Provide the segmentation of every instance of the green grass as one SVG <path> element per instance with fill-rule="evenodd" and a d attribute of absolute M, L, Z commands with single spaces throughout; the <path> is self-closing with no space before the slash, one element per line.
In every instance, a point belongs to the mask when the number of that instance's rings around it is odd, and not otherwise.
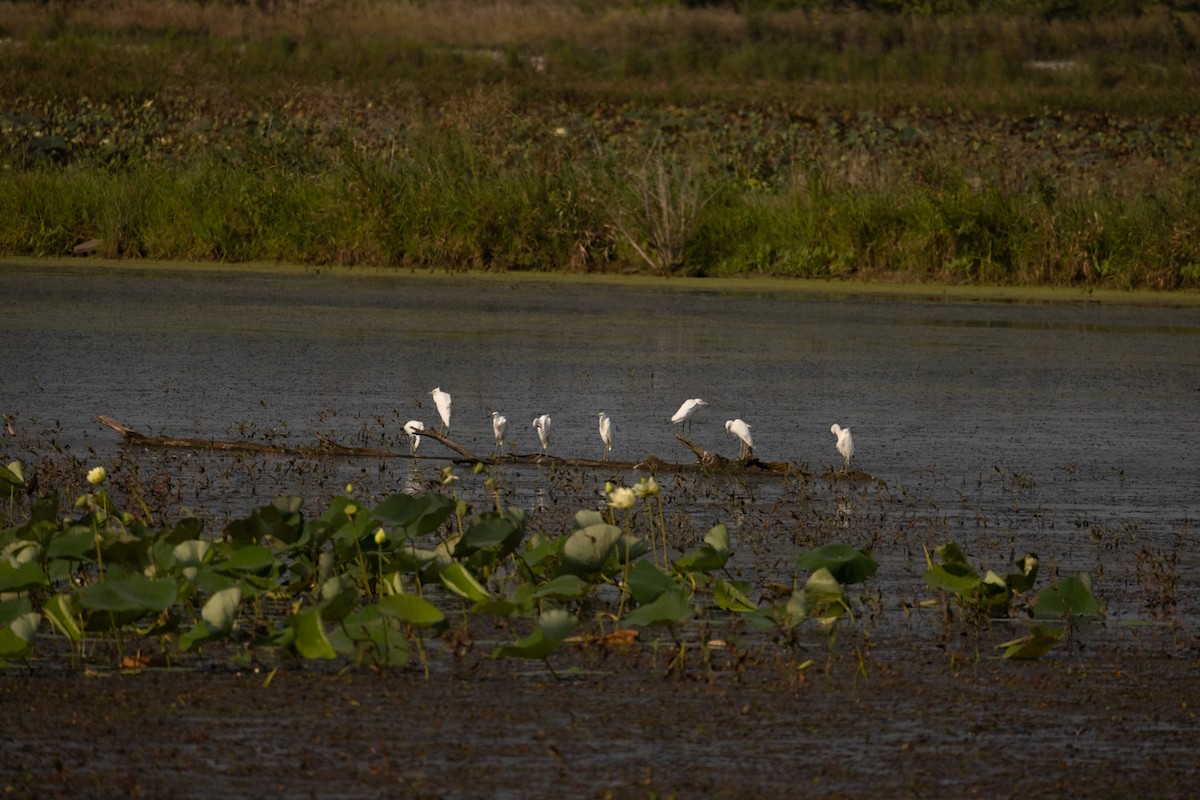
<path fill-rule="evenodd" d="M 753 275 L 1182 289 L 1199 286 L 1200 57 L 1196 57 L 1197 15 L 1142 3 L 1130 14 L 1108 5 L 1067 18 L 1035 3 L 1009 3 L 1004 11 L 932 14 L 833 11 L 820 4 L 774 11 L 631 4 L 480 4 L 465 0 L 432 8 L 388 1 L 305 10 L 129 1 L 99 7 L 7 3 L 0 73 L 0 254 L 57 256 L 94 237 L 107 257 L 485 270 L 654 271 L 694 275 Z M 660 162 L 675 176 L 660 187 L 648 178 Z M 694 223 L 679 211 L 699 205 Z"/>

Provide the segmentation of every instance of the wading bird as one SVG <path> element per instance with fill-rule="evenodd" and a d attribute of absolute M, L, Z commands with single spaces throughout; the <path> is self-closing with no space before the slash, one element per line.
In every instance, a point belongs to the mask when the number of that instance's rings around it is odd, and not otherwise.
<path fill-rule="evenodd" d="M 496 442 L 498 450 L 502 452 L 508 423 L 507 418 L 494 410 L 491 415 L 493 432 Z"/>
<path fill-rule="evenodd" d="M 753 446 L 753 442 L 750 430 L 750 426 L 741 419 L 734 419 L 726 422 L 725 427 L 728 432 L 741 440 L 742 444 L 739 456 L 739 460 L 745 460 L 749 455 Z"/>
<path fill-rule="evenodd" d="M 844 471 L 849 471 L 851 459 L 854 453 L 854 445 L 850 429 L 842 427 L 836 423 L 831 426 L 831 433 L 837 437 L 836 446 L 838 451 L 844 458 Z"/>
<path fill-rule="evenodd" d="M 418 431 L 422 431 L 425 427 L 423 422 L 416 420 L 411 420 L 404 425 L 404 432 L 409 435 L 410 447 L 411 454 L 415 456 L 415 454 L 420 444 L 422 437 L 417 434 Z"/>
<path fill-rule="evenodd" d="M 536 430 L 544 452 L 548 452 L 548 446 L 550 442 L 551 417 L 545 414 L 534 419 L 533 426 Z"/>
<path fill-rule="evenodd" d="M 439 414 L 443 422 L 446 432 L 449 431 L 452 407 L 452 402 L 451 395 L 437 387 L 429 393 L 433 399 Z"/>
<path fill-rule="evenodd" d="M 701 408 L 708 404 L 705 400 L 698 398 L 693 398 L 685 401 L 671 419 L 671 423 L 678 424 L 686 421 L 690 429 L 690 418 Z"/>
<path fill-rule="evenodd" d="M 613 445 L 613 436 L 615 432 L 615 425 L 605 412 L 598 412 L 598 425 L 599 433 L 604 445 L 604 460 L 607 461 Z"/>

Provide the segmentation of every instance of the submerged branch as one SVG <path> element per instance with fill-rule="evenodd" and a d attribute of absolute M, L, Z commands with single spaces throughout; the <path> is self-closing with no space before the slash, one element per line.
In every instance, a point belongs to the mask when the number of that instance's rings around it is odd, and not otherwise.
<path fill-rule="evenodd" d="M 457 460 L 471 463 L 557 465 L 598 469 L 646 471 L 703 471 L 708 472 L 813 477 L 797 465 L 789 462 L 764 462 L 751 455 L 745 459 L 733 460 L 707 451 L 680 435 L 676 435 L 677 440 L 696 456 L 696 462 L 683 464 L 666 462 L 651 454 L 636 462 L 607 461 L 595 459 L 563 458 L 542 453 L 499 455 L 480 457 L 442 433 L 428 427 L 418 434 L 438 442 L 459 456 Z M 141 446 L 206 450 L 251 452 L 270 455 L 321 455 L 357 458 L 418 458 L 410 453 L 343 445 L 319 435 L 317 445 L 310 447 L 289 446 L 242 440 L 222 441 L 199 437 L 148 436 L 105 415 L 97 415 L 95 421 L 119 433 L 127 443 Z M 848 473 L 831 473 L 823 477 L 856 480 L 870 480 L 871 476 L 858 470 Z"/>

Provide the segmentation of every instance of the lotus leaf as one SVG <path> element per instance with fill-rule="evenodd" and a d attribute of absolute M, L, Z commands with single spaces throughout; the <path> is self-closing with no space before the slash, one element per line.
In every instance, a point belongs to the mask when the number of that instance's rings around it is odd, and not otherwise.
<path fill-rule="evenodd" d="M 1038 625 L 1031 628 L 1030 634 L 998 646 L 1005 649 L 1003 658 L 1015 660 L 1031 660 L 1039 658 L 1047 652 L 1062 639 L 1064 633 L 1060 630 L 1051 626 Z"/>
<path fill-rule="evenodd" d="M 713 583 L 713 591 L 714 601 L 718 607 L 724 610 L 737 613 L 748 613 L 758 610 L 758 606 L 748 598 L 748 594 L 751 589 L 750 583 L 743 581 L 730 581 L 722 579 Z"/>
<path fill-rule="evenodd" d="M 9 615 L 0 610 L 0 658 L 20 658 L 25 656 L 29 651 L 36 636 L 42 615 L 32 611 L 26 611 L 16 615 L 9 619 L 2 619 Z"/>
<path fill-rule="evenodd" d="M 787 620 L 793 624 L 804 619 L 814 619 L 823 624 L 831 624 L 849 609 L 842 585 L 827 568 L 820 568 L 811 575 L 803 588 L 794 592 L 786 608 Z"/>
<path fill-rule="evenodd" d="M 406 624 L 421 626 L 441 626 L 445 621 L 445 615 L 438 609 L 422 597 L 411 594 L 399 594 L 382 597 L 378 604 L 380 613 L 398 619 Z"/>
<path fill-rule="evenodd" d="M 67 561 L 78 562 L 95 559 L 95 533 L 89 528 L 79 526 L 52 538 L 48 544 L 46 554 L 48 559 L 53 560 L 63 559 Z"/>
<path fill-rule="evenodd" d="M 286 544 L 294 544 L 300 539 L 303 532 L 303 517 L 299 510 L 302 500 L 297 497 L 286 496 L 278 498 L 269 505 L 254 509 L 248 517 L 232 521 L 226 526 L 225 531 L 231 541 L 260 543 L 268 537 Z"/>
<path fill-rule="evenodd" d="M 628 587 L 633 598 L 640 604 L 647 604 L 653 602 L 665 592 L 673 590 L 683 590 L 676 579 L 648 561 L 640 561 L 630 571 L 628 577 Z"/>
<path fill-rule="evenodd" d="M 19 461 L 14 461 L 5 466 L 0 465 L 0 496 L 11 497 L 24 488 L 25 485 L 22 466 Z"/>
<path fill-rule="evenodd" d="M 199 567 L 209 558 L 213 543 L 205 540 L 196 539 L 178 543 L 171 552 L 178 567 Z"/>
<path fill-rule="evenodd" d="M 370 517 L 402 533 L 409 538 L 416 538 L 436 531 L 456 509 L 456 502 L 451 498 L 435 492 L 427 492 L 416 496 L 399 493 L 387 498 L 371 510 Z"/>
<path fill-rule="evenodd" d="M 639 607 L 621 619 L 620 624 L 626 627 L 635 627 L 657 625 L 668 625 L 683 622 L 691 618 L 694 611 L 687 598 L 683 586 L 664 592 L 652 602 Z"/>
<path fill-rule="evenodd" d="M 169 580 L 153 580 L 139 573 L 131 573 L 121 578 L 110 578 L 82 589 L 79 594 L 80 605 L 87 610 L 120 613 L 130 612 L 135 614 L 156 613 L 166 610 L 174 603 L 178 592 L 176 582 Z"/>
<path fill-rule="evenodd" d="M 564 639 L 574 631 L 578 624 L 578 619 L 571 613 L 563 609 L 549 609 L 542 614 L 534 631 L 528 636 L 512 645 L 497 648 L 491 653 L 491 658 L 505 658 L 509 657 L 545 659 L 555 651 Z"/>
<path fill-rule="evenodd" d="M 79 641 L 83 635 L 83 630 L 81 624 L 81 611 L 78 601 L 73 595 L 65 594 L 58 594 L 49 599 L 43 607 L 43 613 L 52 624 L 58 630 L 72 642 Z"/>
<path fill-rule="evenodd" d="M 558 576 L 532 592 L 532 597 L 538 599 L 552 598 L 557 599 L 575 599 L 583 596 L 587 592 L 588 584 L 576 575 L 567 574 Z"/>
<path fill-rule="evenodd" d="M 711 529 L 705 537 L 705 544 L 696 550 L 680 558 L 677 564 L 681 569 L 691 572 L 702 572 L 707 573 L 723 568 L 731 555 L 728 529 L 725 524 L 718 524 Z"/>
<path fill-rule="evenodd" d="M 1104 609 L 1092 591 L 1090 577 L 1082 572 L 1079 576 L 1063 579 L 1045 588 L 1037 595 L 1032 604 L 1033 614 L 1036 618 L 1043 619 L 1060 617 L 1099 618 L 1104 616 Z"/>
<path fill-rule="evenodd" d="M 346 574 L 340 574 L 329 578 L 323 583 L 320 590 L 319 607 L 325 620 L 332 622 L 338 622 L 359 605 L 360 593 L 358 585 L 352 577 Z"/>
<path fill-rule="evenodd" d="M 875 574 L 878 564 L 868 555 L 847 545 L 834 543 L 811 550 L 801 555 L 797 562 L 799 567 L 815 572 L 822 568 L 827 569 L 837 581 L 845 585 L 855 584 L 863 582 Z"/>
<path fill-rule="evenodd" d="M 204 604 L 201 614 L 204 621 L 215 631 L 226 633 L 232 630 L 237 619 L 242 597 L 242 591 L 240 586 L 236 586 L 214 593 Z"/>
<path fill-rule="evenodd" d="M 563 546 L 564 565 L 572 573 L 587 573 L 596 572 L 602 569 L 612 553 L 614 547 L 623 535 L 621 528 L 604 523 L 599 523 L 576 530 L 568 536 Z"/>
<path fill-rule="evenodd" d="M 0 563 L 0 592 L 22 592 L 44 587 L 49 585 L 49 579 L 39 562 L 35 561 L 30 561 L 14 567 L 6 561 Z"/>
<path fill-rule="evenodd" d="M 341 633 L 349 643 L 348 647 L 352 647 L 360 653 L 360 657 L 384 666 L 400 666 L 407 662 L 409 653 L 406 637 L 397 628 L 400 623 L 395 618 L 384 615 L 379 607 L 367 606 L 351 614 L 342 622 Z"/>
<path fill-rule="evenodd" d="M 264 546 L 251 544 L 241 547 L 235 550 L 225 559 L 212 565 L 214 569 L 222 572 L 239 573 L 249 573 L 257 575 L 266 574 L 276 563 L 273 552 Z"/>
<path fill-rule="evenodd" d="M 296 649 L 304 658 L 313 659 L 331 659 L 336 658 L 337 654 L 326 632 L 320 608 L 292 615 L 288 620 L 288 626 L 294 630 L 294 639 L 293 643 Z"/>
<path fill-rule="evenodd" d="M 477 602 L 490 599 L 491 595 L 466 566 L 460 563 L 455 563 L 439 571 L 439 576 L 443 585 L 452 592 L 472 602 Z"/>
<path fill-rule="evenodd" d="M 456 544 L 453 553 L 454 557 L 458 559 L 465 558 L 480 550 L 494 548 L 496 559 L 505 557 L 515 550 L 524 534 L 525 515 L 523 511 L 509 508 L 505 513 L 493 512 L 477 517 Z"/>

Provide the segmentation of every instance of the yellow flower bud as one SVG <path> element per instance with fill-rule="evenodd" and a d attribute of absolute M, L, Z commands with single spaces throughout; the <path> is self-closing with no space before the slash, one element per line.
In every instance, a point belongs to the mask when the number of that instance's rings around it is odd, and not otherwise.
<path fill-rule="evenodd" d="M 100 466 L 91 469 L 87 474 L 87 481 L 94 485 L 99 485 L 106 480 L 106 471 L 104 467 Z"/>

